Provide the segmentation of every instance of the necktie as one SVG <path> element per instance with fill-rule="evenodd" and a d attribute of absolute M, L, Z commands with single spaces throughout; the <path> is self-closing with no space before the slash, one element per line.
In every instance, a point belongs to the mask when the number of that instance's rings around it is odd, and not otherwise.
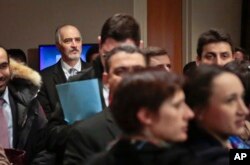
<path fill-rule="evenodd" d="M 77 70 L 74 68 L 73 68 L 69 69 L 69 71 L 70 77 L 76 75 L 77 74 Z"/>
<path fill-rule="evenodd" d="M 9 148 L 9 142 L 8 131 L 8 127 L 6 119 L 4 115 L 3 109 L 2 106 L 3 108 L 4 99 L 2 98 L 0 98 L 0 141 L 1 145 L 5 148 Z"/>

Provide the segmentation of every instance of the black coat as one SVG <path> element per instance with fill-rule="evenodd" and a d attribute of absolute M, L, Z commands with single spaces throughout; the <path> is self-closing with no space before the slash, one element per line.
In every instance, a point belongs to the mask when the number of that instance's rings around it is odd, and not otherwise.
<path fill-rule="evenodd" d="M 198 155 L 194 156 L 187 150 L 174 145 L 167 146 L 163 147 L 159 147 L 153 144 L 146 141 L 133 140 L 125 139 L 121 139 L 108 151 L 97 154 L 93 156 L 87 161 L 86 165 L 146 165 L 215 165 L 213 164 L 220 165 L 227 165 L 229 164 L 228 160 L 223 159 L 228 155 L 224 151 L 218 148 L 209 149 L 204 152 L 202 152 Z"/>
<path fill-rule="evenodd" d="M 75 164 L 84 164 L 87 158 L 88 158 L 94 154 L 105 150 L 109 143 L 116 139 L 121 133 L 121 132 L 111 115 L 111 114 L 110 110 L 106 109 L 104 110 L 98 114 L 84 121 L 81 121 L 77 123 L 73 127 L 67 142 L 64 158 L 64 165 Z"/>
<path fill-rule="evenodd" d="M 38 73 L 27 67 L 17 63 L 11 61 L 10 66 L 13 74 L 11 79 L 8 85 L 10 106 L 11 107 L 13 123 L 13 148 L 20 149 L 25 151 L 28 164 L 32 164 L 31 161 L 35 164 L 48 164 L 53 159 L 53 155 L 48 154 L 45 150 L 45 140 L 44 142 L 45 134 L 44 127 L 46 126 L 47 120 L 44 112 L 36 96 L 40 86 L 41 81 Z"/>
<path fill-rule="evenodd" d="M 53 111 L 54 112 L 55 107 L 56 105 L 59 101 L 59 97 L 57 93 L 56 86 L 58 84 L 66 83 L 68 81 L 67 80 L 61 66 L 61 62 L 60 59 L 57 63 L 41 71 L 40 73 L 42 77 L 43 84 L 38 95 L 39 102 L 40 102 L 44 110 L 45 110 L 46 116 L 47 116 L 49 120 Z M 92 66 L 82 61 L 81 60 L 82 65 L 80 66 L 82 66 L 81 70 L 84 70 Z"/>
<path fill-rule="evenodd" d="M 57 157 L 56 161 L 58 165 L 62 163 L 62 159 L 64 152 L 66 143 L 72 126 L 67 123 L 64 119 L 64 115 L 60 104 L 58 100 L 58 96 L 56 96 L 57 98 L 57 103 L 54 98 L 53 104 L 55 110 L 51 113 L 47 127 L 47 149 L 52 152 L 56 153 Z M 100 59 L 99 58 L 92 64 L 94 65 L 89 65 L 84 69 L 76 75 L 68 79 L 70 80 L 67 80 L 71 82 L 73 81 L 77 81 L 95 78 L 97 78 L 99 81 L 100 92 L 102 93 L 101 78 L 101 77 L 103 70 Z M 56 63 L 58 64 L 53 67 L 49 69 L 55 74 L 59 72 L 63 73 L 62 76 L 57 75 L 57 81 L 55 82 L 61 81 L 65 81 L 66 83 L 66 79 L 63 72 L 61 68 L 61 63 Z M 45 92 L 41 91 L 39 97 L 40 95 L 40 99 L 44 100 L 42 96 L 46 96 Z M 103 97 L 101 97 L 103 105 L 104 108 L 105 106 L 103 98 Z M 46 100 L 42 102 L 46 103 L 46 101 L 48 106 L 48 100 L 45 99 Z M 53 83 L 54 80 L 51 77 L 50 80 Z M 56 93 L 52 92 L 52 95 Z M 48 86 L 49 88 L 49 85 L 45 85 Z"/>

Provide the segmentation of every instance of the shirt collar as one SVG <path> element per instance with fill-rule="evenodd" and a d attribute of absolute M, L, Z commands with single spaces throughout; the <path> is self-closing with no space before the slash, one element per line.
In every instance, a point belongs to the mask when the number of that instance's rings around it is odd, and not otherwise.
<path fill-rule="evenodd" d="M 9 96 L 8 98 L 9 94 L 9 91 L 7 86 L 6 88 L 2 96 L 1 96 L 5 101 L 8 105 L 9 103 Z"/>
<path fill-rule="evenodd" d="M 69 66 L 69 65 L 62 60 L 61 59 L 61 63 L 62 69 L 67 71 L 72 68 L 76 69 L 78 72 L 81 71 L 81 60 L 78 61 L 74 67 Z"/>

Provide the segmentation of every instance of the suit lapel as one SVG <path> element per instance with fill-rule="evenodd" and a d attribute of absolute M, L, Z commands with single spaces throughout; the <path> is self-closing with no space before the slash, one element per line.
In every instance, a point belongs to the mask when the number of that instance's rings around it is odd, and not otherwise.
<path fill-rule="evenodd" d="M 109 108 L 104 109 L 105 113 L 104 111 L 105 115 L 105 119 L 107 120 L 107 128 L 111 135 L 115 138 L 121 134 L 121 131 L 115 122 L 113 118 Z"/>
<path fill-rule="evenodd" d="M 17 111 L 15 103 L 13 99 L 13 98 L 9 92 L 9 98 L 12 115 L 13 125 L 13 147 L 16 147 L 17 139 L 18 131 L 17 133 L 18 129 L 18 123 L 17 125 L 18 121 L 17 116 Z"/>
<path fill-rule="evenodd" d="M 67 81 L 66 77 L 62 69 L 61 64 L 61 60 L 59 60 L 58 63 L 57 63 L 55 68 L 53 72 L 54 76 L 53 77 L 55 84 L 59 84 L 64 83 Z"/>

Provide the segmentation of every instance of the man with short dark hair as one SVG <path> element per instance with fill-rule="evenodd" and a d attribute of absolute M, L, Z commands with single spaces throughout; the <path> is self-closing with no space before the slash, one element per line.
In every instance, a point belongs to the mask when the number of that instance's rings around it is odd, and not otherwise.
<path fill-rule="evenodd" d="M 230 36 L 230 35 L 222 31 L 211 29 L 201 34 L 198 40 L 197 49 L 197 56 L 196 61 L 198 65 L 201 64 L 214 64 L 222 66 L 229 62 L 233 61 L 234 59 L 234 53 L 233 55 L 234 49 L 233 43 Z"/>
<path fill-rule="evenodd" d="M 102 27 L 100 36 L 98 37 L 99 47 L 99 57 L 97 57 L 97 59 L 93 61 L 93 69 L 88 72 L 83 72 L 71 78 L 70 77 L 70 81 L 74 81 L 87 79 L 92 78 L 98 78 L 100 82 L 101 93 L 103 105 L 103 107 L 108 106 L 108 97 L 109 90 L 106 84 L 107 83 L 103 77 L 103 73 L 105 69 L 105 54 L 112 50 L 114 48 L 121 45 L 133 45 L 138 47 L 142 47 L 142 42 L 140 39 L 140 27 L 137 21 L 130 15 L 122 13 L 117 13 L 112 16 L 105 21 Z"/>
<path fill-rule="evenodd" d="M 108 107 L 98 114 L 86 120 L 81 121 L 72 127 L 72 131 L 69 136 L 65 152 L 64 159 L 64 165 L 73 164 L 84 164 L 87 159 L 94 154 L 103 151 L 111 141 L 115 139 L 121 132 L 114 121 L 111 115 Z M 146 62 L 142 52 L 135 47 L 131 46 L 123 46 L 115 48 L 110 52 L 108 54 L 107 52 L 106 67 L 107 72 L 103 73 L 106 78 L 110 89 L 110 101 L 112 101 L 113 92 L 118 84 L 122 79 L 123 75 L 129 72 L 133 72 L 134 70 L 138 70 L 146 67 Z"/>

